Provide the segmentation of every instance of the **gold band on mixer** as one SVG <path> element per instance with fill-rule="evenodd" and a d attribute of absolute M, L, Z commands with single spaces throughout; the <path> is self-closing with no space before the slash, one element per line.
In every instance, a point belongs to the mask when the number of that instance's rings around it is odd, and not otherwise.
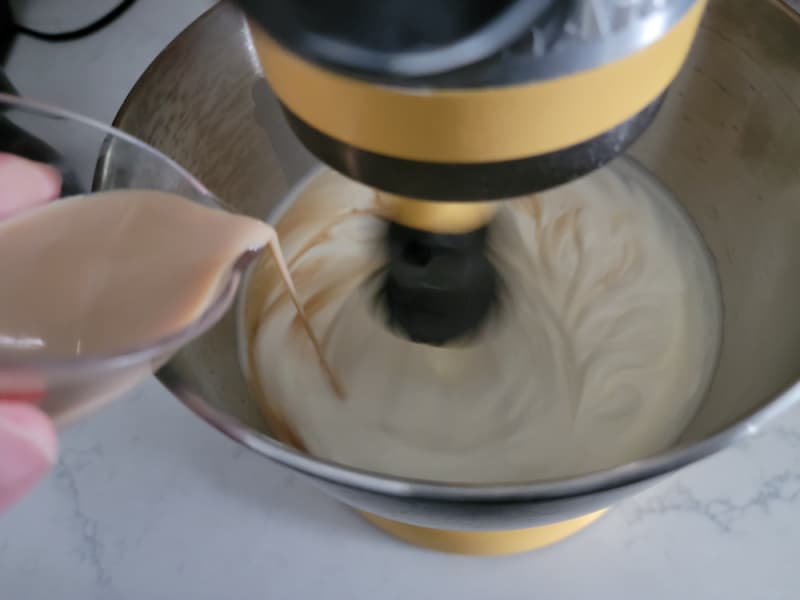
<path fill-rule="evenodd" d="M 470 555 L 488 556 L 513 554 L 538 549 L 565 539 L 585 528 L 603 515 L 607 509 L 603 509 L 586 515 L 549 524 L 524 529 L 500 531 L 466 531 L 444 530 L 418 526 L 391 520 L 374 514 L 363 512 L 359 513 L 367 520 L 392 536 L 414 545 L 442 552 Z"/>
<path fill-rule="evenodd" d="M 592 138 L 624 122 L 657 98 L 674 78 L 688 52 L 706 2 L 697 2 L 668 33 L 648 47 L 619 60 L 594 69 L 558 78 L 531 83 L 491 88 L 429 90 L 393 87 L 366 82 L 324 69 L 285 50 L 255 25 L 251 25 L 253 40 L 265 74 L 277 96 L 295 115 L 320 132 L 360 149 L 396 158 L 441 163 L 465 163 L 513 160 L 560 150 Z"/>
<path fill-rule="evenodd" d="M 379 203 L 382 216 L 401 225 L 423 231 L 446 234 L 459 234 L 473 231 L 489 223 L 497 210 L 497 202 L 455 202 L 429 201 L 402 197 L 380 192 Z"/>

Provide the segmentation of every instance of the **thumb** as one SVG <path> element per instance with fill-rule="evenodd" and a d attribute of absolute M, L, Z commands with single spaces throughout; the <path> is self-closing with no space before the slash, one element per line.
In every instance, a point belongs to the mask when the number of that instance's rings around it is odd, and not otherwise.
<path fill-rule="evenodd" d="M 54 429 L 48 417 L 37 407 L 27 404 L 12 402 L 0 402 L 0 510 L 7 508 L 26 492 L 47 472 L 57 458 L 57 441 Z"/>

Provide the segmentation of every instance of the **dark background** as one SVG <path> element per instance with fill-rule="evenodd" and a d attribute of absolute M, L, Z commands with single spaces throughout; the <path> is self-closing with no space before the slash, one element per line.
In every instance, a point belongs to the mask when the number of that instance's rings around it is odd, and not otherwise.
<path fill-rule="evenodd" d="M 0 66 L 5 60 L 10 47 L 14 28 L 12 22 L 9 0 L 0 0 Z"/>

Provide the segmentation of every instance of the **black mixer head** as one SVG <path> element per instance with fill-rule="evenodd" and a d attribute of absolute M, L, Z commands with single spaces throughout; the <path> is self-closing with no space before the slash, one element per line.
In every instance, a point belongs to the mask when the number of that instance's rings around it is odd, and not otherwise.
<path fill-rule="evenodd" d="M 498 276 L 487 251 L 489 228 L 485 226 L 465 233 L 445 234 L 419 230 L 392 222 L 388 225 L 386 237 L 388 263 L 378 298 L 384 309 L 390 326 L 413 341 L 437 346 L 474 336 L 486 321 L 497 302 L 499 282 Z"/>
<path fill-rule="evenodd" d="M 624 151 L 653 121 L 665 91 L 684 62 L 705 4 L 699 0 L 648 3 L 633 13 L 618 2 L 570 2 L 555 0 L 403 0 L 332 2 L 325 0 L 238 0 L 251 18 L 253 42 L 265 74 L 299 140 L 317 158 L 347 176 L 387 194 L 441 204 L 484 203 L 538 192 L 570 181 L 597 169 Z M 411 221 L 392 214 L 386 237 L 389 259 L 381 296 L 391 325 L 415 341 L 439 345 L 476 333 L 498 299 L 498 277 L 486 250 L 486 222 L 448 229 L 439 218 Z M 430 207 L 412 203 L 413 208 L 431 212 Z M 615 24 L 597 29 L 599 21 Z"/>

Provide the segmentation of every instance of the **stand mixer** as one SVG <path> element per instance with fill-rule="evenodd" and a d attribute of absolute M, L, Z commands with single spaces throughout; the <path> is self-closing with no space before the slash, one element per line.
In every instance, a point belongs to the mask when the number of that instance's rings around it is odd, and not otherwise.
<path fill-rule="evenodd" d="M 377 189 L 388 205 L 385 241 L 388 262 L 380 295 L 389 324 L 414 341 L 437 345 L 475 335 L 497 301 L 499 282 L 485 245 L 497 200 L 532 193 L 568 182 L 599 167 L 624 151 L 648 126 L 657 113 L 662 97 L 687 55 L 705 5 L 704 0 L 506 0 L 488 3 L 477 0 L 420 0 L 327 2 L 323 0 L 238 0 L 251 19 L 253 38 L 262 67 L 297 138 L 318 158 L 345 175 Z"/>
<path fill-rule="evenodd" d="M 504 553 L 539 547 L 565 537 L 592 522 L 603 511 L 674 472 L 754 434 L 800 400 L 800 375 L 796 350 L 800 341 L 800 288 L 794 275 L 800 270 L 800 253 L 797 249 L 798 185 L 796 150 L 800 146 L 799 89 L 797 66 L 800 20 L 781 2 L 710 0 L 690 54 L 652 124 L 626 153 L 668 188 L 701 235 L 715 263 L 725 315 L 718 364 L 703 402 L 683 433 L 670 447 L 639 460 L 586 475 L 514 483 L 472 484 L 412 479 L 352 467 L 284 445 L 265 423 L 235 351 L 240 335 L 235 318 L 222 319 L 211 331 L 180 351 L 157 375 L 167 388 L 197 415 L 241 445 L 295 473 L 396 536 L 420 545 L 457 552 Z M 269 63 L 256 50 L 257 31 L 234 5 L 221 2 L 191 25 L 150 66 L 131 91 L 115 119 L 115 125 L 162 150 L 199 177 L 224 203 L 224 209 L 260 218 L 283 209 L 289 191 L 302 183 L 318 164 L 292 132 L 263 74 Z M 648 68 L 578 94 L 565 93 L 552 100 L 551 114 L 579 103 L 587 112 L 574 114 L 583 122 L 595 118 L 600 99 L 607 108 L 629 97 L 641 82 L 658 74 L 665 88 L 671 77 L 657 60 Z M 106 151 L 96 176 L 96 188 L 103 189 L 122 176 L 146 188 L 160 183 L 151 173 L 133 173 Z M 532 123 L 544 134 L 550 127 L 564 129 L 568 121 L 544 120 L 530 109 L 515 121 L 514 135 Z M 331 94 L 322 98 L 341 114 L 350 109 Z M 580 71 L 549 81 L 563 83 L 593 71 Z M 656 39 L 673 37 L 659 18 Z M 658 41 L 620 61 L 646 56 Z M 446 207 L 462 205 L 437 200 L 427 207 Z M 587 48 L 586 53 L 601 62 L 608 57 Z M 451 178 L 453 187 L 471 173 Z M 399 196 L 419 198 L 422 194 L 395 192 Z M 452 110 L 441 117 L 457 118 Z"/>

